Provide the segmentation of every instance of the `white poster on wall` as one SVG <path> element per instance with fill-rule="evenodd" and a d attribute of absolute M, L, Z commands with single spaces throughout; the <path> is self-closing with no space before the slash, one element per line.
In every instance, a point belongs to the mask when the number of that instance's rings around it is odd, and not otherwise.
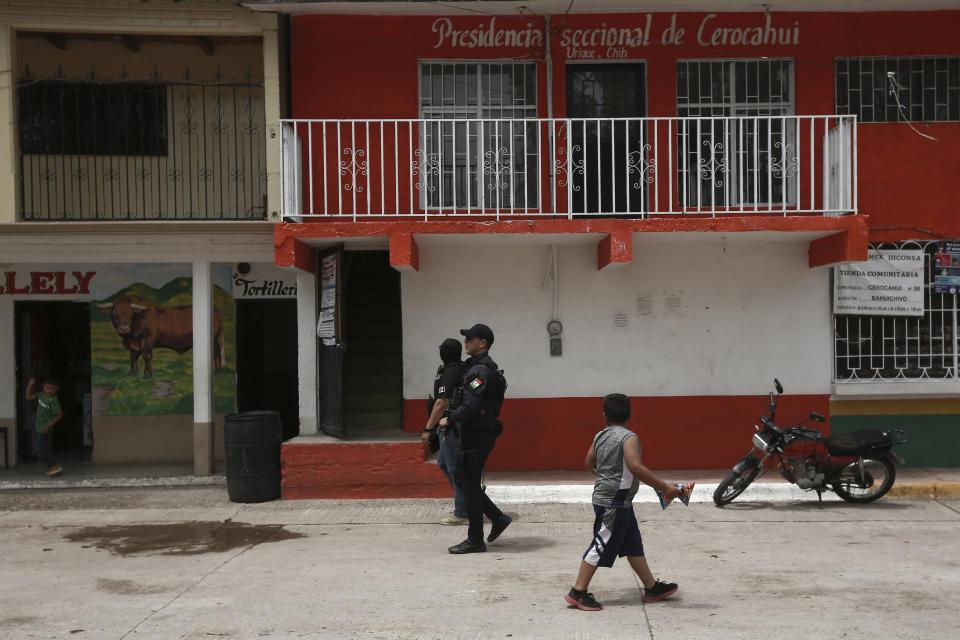
<path fill-rule="evenodd" d="M 834 268 L 834 314 L 901 316 L 922 316 L 924 312 L 924 255 L 922 250 L 877 250 L 869 250 L 868 261 L 845 264 Z"/>
<path fill-rule="evenodd" d="M 317 333 L 318 337 L 324 339 L 324 344 L 329 344 L 328 340 L 336 339 L 336 317 L 337 269 L 337 254 L 331 254 L 322 258 L 321 263 L 321 297 Z"/>

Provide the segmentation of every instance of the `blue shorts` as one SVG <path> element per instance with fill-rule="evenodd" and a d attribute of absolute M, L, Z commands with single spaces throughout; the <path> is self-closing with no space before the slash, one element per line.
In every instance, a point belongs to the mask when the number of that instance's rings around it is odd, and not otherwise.
<path fill-rule="evenodd" d="M 593 539 L 583 556 L 583 560 L 589 564 L 600 567 L 611 567 L 617 557 L 644 555 L 642 539 L 632 505 L 625 507 L 605 507 L 593 505 L 596 514 L 593 531 Z"/>

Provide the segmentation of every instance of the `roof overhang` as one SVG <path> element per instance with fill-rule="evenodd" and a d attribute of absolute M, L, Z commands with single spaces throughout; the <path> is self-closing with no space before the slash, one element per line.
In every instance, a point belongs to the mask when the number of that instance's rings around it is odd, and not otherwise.
<path fill-rule="evenodd" d="M 418 268 L 419 245 L 429 246 L 436 243 L 477 244 L 516 243 L 536 245 L 589 243 L 598 246 L 598 267 L 621 266 L 630 262 L 633 244 L 676 242 L 808 242 L 809 267 L 818 267 L 867 260 L 868 231 L 866 216 L 852 215 L 835 217 L 807 216 L 779 217 L 673 218 L 640 219 L 532 220 L 489 222 L 449 221 L 315 222 L 277 224 L 274 229 L 275 263 L 281 266 L 292 266 L 307 271 L 314 271 L 315 250 L 341 244 L 351 249 L 387 249 L 398 254 L 397 266 Z"/>

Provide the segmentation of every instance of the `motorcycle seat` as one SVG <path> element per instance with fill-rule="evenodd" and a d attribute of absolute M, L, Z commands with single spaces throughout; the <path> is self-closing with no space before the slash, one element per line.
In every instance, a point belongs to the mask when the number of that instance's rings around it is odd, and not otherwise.
<path fill-rule="evenodd" d="M 851 433 L 831 436 L 825 440 L 829 453 L 835 456 L 857 456 L 865 453 L 882 451 L 890 448 L 895 444 L 900 444 L 899 439 L 895 442 L 894 435 L 890 430 L 872 429 L 870 430 L 862 430 Z"/>

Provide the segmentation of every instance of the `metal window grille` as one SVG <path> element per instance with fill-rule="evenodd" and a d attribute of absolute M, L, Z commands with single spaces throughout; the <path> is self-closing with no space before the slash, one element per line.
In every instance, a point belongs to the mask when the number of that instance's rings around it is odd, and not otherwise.
<path fill-rule="evenodd" d="M 677 116 L 701 118 L 684 122 L 677 132 L 678 148 L 682 150 L 677 171 L 682 189 L 678 194 L 684 207 L 759 205 L 763 206 L 795 204 L 797 133 L 788 117 L 794 113 L 793 90 L 793 61 L 778 59 L 751 60 L 703 60 L 679 61 L 677 68 Z"/>
<path fill-rule="evenodd" d="M 241 81 L 191 82 L 188 69 L 182 81 L 167 81 L 156 75 L 148 80 L 97 80 L 92 72 L 86 80 L 32 78 L 29 74 L 17 81 L 19 155 L 20 217 L 30 221 L 63 220 L 265 219 L 266 213 L 265 121 L 263 84 L 253 81 L 251 72 Z"/>
<path fill-rule="evenodd" d="M 861 122 L 880 123 L 884 122 L 925 121 L 960 122 L 960 57 L 856 57 L 835 59 L 835 88 L 836 114 L 856 114 Z"/>
<path fill-rule="evenodd" d="M 871 248 L 884 249 L 924 250 L 925 314 L 921 317 L 905 317 L 842 315 L 834 315 L 834 379 L 838 382 L 866 382 L 958 379 L 957 364 L 960 344 L 957 340 L 958 318 L 957 295 L 937 294 L 932 291 L 934 256 L 939 242 L 908 241 L 900 243 L 871 244 Z"/>
<path fill-rule="evenodd" d="M 534 63 L 474 63 L 426 62 L 420 64 L 420 112 L 422 118 L 437 122 L 425 122 L 420 132 L 420 148 L 416 153 L 419 164 L 426 169 L 420 192 L 425 210 L 466 208 L 523 210 L 538 208 L 538 131 L 536 122 L 525 122 L 536 117 L 536 68 Z"/>
<path fill-rule="evenodd" d="M 148 156 L 167 155 L 167 104 L 166 87 L 158 85 L 130 83 L 120 88 L 106 84 L 46 80 L 21 84 L 18 91 L 20 144 L 22 153 L 33 155 L 103 155 Z"/>

